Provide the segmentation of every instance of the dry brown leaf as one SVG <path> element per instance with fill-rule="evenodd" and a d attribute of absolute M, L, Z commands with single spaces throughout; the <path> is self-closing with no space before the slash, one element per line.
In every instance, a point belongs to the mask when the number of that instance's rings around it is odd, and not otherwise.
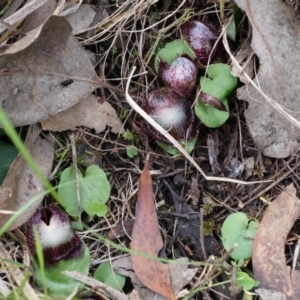
<path fill-rule="evenodd" d="M 234 0 L 246 13 L 251 24 L 253 35 L 251 46 L 259 58 L 260 66 L 260 70 L 253 82 L 257 82 L 263 92 L 286 109 L 289 114 L 297 120 L 300 120 L 298 95 L 300 90 L 299 83 L 300 56 L 299 55 L 300 41 L 299 37 L 300 25 L 299 21 L 294 10 L 282 1 L 264 0 L 266 1 L 254 0 Z M 273 157 L 281 158 L 289 156 L 298 146 L 300 139 L 300 129 L 280 113 L 270 104 L 265 99 L 251 84 L 238 89 L 238 98 L 249 102 L 249 106 L 245 114 L 248 126 L 257 146 L 262 150 L 263 154 Z"/>
<path fill-rule="evenodd" d="M 290 299 L 300 299 L 299 271 L 293 270 L 287 265 L 284 250 L 287 236 L 293 224 L 300 214 L 300 201 L 296 197 L 296 190 L 292 183 L 284 189 L 281 193 L 271 204 L 267 209 L 256 233 L 253 248 L 253 255 L 252 259 L 255 279 L 260 281 L 260 288 L 270 290 L 277 291 L 285 294 Z"/>
<path fill-rule="evenodd" d="M 271 300 L 269 299 L 276 300 L 287 300 L 287 298 L 285 294 L 278 292 L 270 290 L 262 289 L 258 288 L 260 289 L 256 289 L 255 292 L 260 296 L 262 300 Z"/>
<path fill-rule="evenodd" d="M 49 0 L 34 0 L 27 2 L 22 8 L 16 11 L 16 12 L 5 19 L 4 20 L 5 23 L 9 23 L 8 24 L 13 26 L 14 24 L 19 22 L 31 13 L 46 3 Z M 0 33 L 1 33 L 7 29 L 7 26 L 0 24 Z"/>
<path fill-rule="evenodd" d="M 21 289 L 24 296 L 24 298 L 22 299 L 38 300 L 40 299 L 37 295 L 36 291 L 33 288 L 29 282 L 28 277 L 28 276 L 23 269 L 22 271 L 20 267 L 16 265 L 15 261 L 15 257 L 12 257 L 10 251 L 9 252 L 0 240 L 0 253 L 1 267 L 3 274 L 5 271 L 7 275 L 10 279 L 10 285 L 12 279 L 16 282 Z M 10 296 L 12 295 L 11 293 Z"/>
<path fill-rule="evenodd" d="M 209 158 L 209 162 L 212 168 L 213 175 L 219 172 L 220 171 L 220 167 L 218 162 L 219 148 L 219 142 L 218 133 L 219 132 L 215 131 L 211 134 L 208 134 L 207 137 L 207 145 Z"/>
<path fill-rule="evenodd" d="M 131 261 L 129 257 L 123 257 L 112 261 L 112 266 L 115 271 L 120 274 L 130 278 L 132 283 L 134 287 L 134 291 L 138 293 L 139 299 L 144 300 L 166 300 L 166 298 L 162 296 L 157 294 L 150 290 L 146 288 L 133 271 Z M 173 264 L 168 265 L 170 274 L 171 284 L 174 289 L 174 293 L 177 295 L 193 278 L 197 272 L 198 268 L 188 268 L 188 264 L 184 264 L 189 260 L 186 258 L 180 258 L 175 260 Z M 178 262 L 178 264 L 175 263 Z"/>
<path fill-rule="evenodd" d="M 126 219 L 128 220 L 123 220 L 121 221 L 114 227 L 110 230 L 107 236 L 110 239 L 117 239 L 127 236 L 131 237 L 134 223 L 134 220 L 132 219 Z"/>
<path fill-rule="evenodd" d="M 22 27 L 22 28 L 21 32 L 26 33 L 36 28 L 41 25 L 52 15 L 55 10 L 56 6 L 57 5 L 56 0 L 48 0 L 46 3 L 33 12 L 27 16 Z"/>
<path fill-rule="evenodd" d="M 139 181 L 138 196 L 136 206 L 136 216 L 133 228 L 132 236 L 131 249 L 152 256 L 157 256 L 159 252 L 163 247 L 163 242 L 159 228 L 156 210 L 153 195 L 151 175 L 149 169 L 149 163 L 146 159 L 142 174 Z M 133 269 L 137 276 L 144 285 L 153 291 L 169 299 L 174 300 L 176 299 L 171 287 L 168 265 L 162 263 L 156 260 L 144 258 L 143 256 L 131 254 L 132 265 Z"/>
<path fill-rule="evenodd" d="M 118 117 L 116 112 L 114 108 L 107 102 L 103 102 L 98 99 L 92 94 L 87 97 L 68 109 L 46 120 L 41 122 L 42 126 L 44 130 L 59 131 L 64 131 L 69 129 L 74 130 L 76 129 L 76 126 L 85 126 L 90 128 L 94 128 L 97 133 L 102 131 L 108 126 L 112 127 L 112 132 L 117 133 L 121 133 L 125 131 L 122 127 L 122 123 Z"/>
<path fill-rule="evenodd" d="M 96 12 L 90 5 L 86 4 L 82 4 L 75 12 L 71 14 L 66 17 L 73 29 L 72 32 L 74 35 L 78 34 L 83 31 L 88 29 L 90 26 L 96 14 Z M 76 6 L 79 4 L 75 4 L 72 6 Z"/>
<path fill-rule="evenodd" d="M 68 108 L 77 103 L 80 99 L 84 98 L 88 95 L 100 85 L 99 80 L 86 55 L 82 47 L 71 33 L 72 28 L 64 17 L 51 16 L 43 26 L 32 31 L 25 37 L 11 46 L 6 52 L 0 55 L 0 102 L 5 112 L 15 126 L 21 126 L 35 123 L 48 118 L 50 114 L 55 114 Z"/>
<path fill-rule="evenodd" d="M 28 202 L 32 198 L 45 190 L 43 185 L 32 170 L 28 166 L 20 155 L 18 155 L 8 172 L 0 188 L 0 210 L 16 211 Z M 33 125 L 29 129 L 25 142 L 25 146 L 26 146 L 45 177 L 49 176 L 51 171 L 54 157 L 54 148 L 55 142 L 49 136 L 49 139 L 43 139 L 39 137 L 40 129 L 37 125 Z M 24 224 L 33 214 L 41 202 L 43 198 L 41 197 L 24 212 L 11 226 L 8 230 L 12 230 Z M 8 220 L 11 215 L 0 213 L 0 228 Z"/>

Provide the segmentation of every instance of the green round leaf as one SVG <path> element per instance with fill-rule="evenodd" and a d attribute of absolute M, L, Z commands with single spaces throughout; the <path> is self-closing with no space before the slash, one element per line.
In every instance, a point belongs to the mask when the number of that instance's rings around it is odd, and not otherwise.
<path fill-rule="evenodd" d="M 257 286 L 257 281 L 256 281 L 247 274 L 248 273 L 242 272 L 241 271 L 237 273 L 236 279 L 237 285 L 242 286 L 243 288 L 243 290 L 250 290 L 256 286 Z"/>
<path fill-rule="evenodd" d="M 184 40 L 180 39 L 178 39 L 166 44 L 165 47 L 160 50 L 157 54 L 155 58 L 155 69 L 157 73 L 158 71 L 159 62 L 162 61 L 162 60 L 170 65 L 174 62 L 175 59 L 184 54 L 188 55 L 189 56 L 193 59 L 197 58 L 190 44 Z"/>
<path fill-rule="evenodd" d="M 230 74 L 231 70 L 229 66 L 221 63 L 217 63 L 209 66 L 207 70 L 208 77 L 200 77 L 200 84 L 202 92 L 209 94 L 219 99 L 226 107 L 228 111 L 221 111 L 213 107 L 204 104 L 201 100 L 201 98 L 199 98 L 195 106 L 195 113 L 200 120 L 208 127 L 213 128 L 219 127 L 225 123 L 229 116 L 229 110 L 227 97 L 235 88 L 237 84 L 237 79 Z"/>
<path fill-rule="evenodd" d="M 108 210 L 108 209 L 106 205 L 101 203 L 96 202 L 92 202 L 88 204 L 85 210 L 90 216 L 92 216 L 96 215 L 100 217 L 105 216 Z"/>
<path fill-rule="evenodd" d="M 180 151 L 175 147 L 159 141 L 156 141 L 156 142 L 161 148 L 167 152 L 172 155 L 176 155 L 180 153 Z M 194 138 L 188 141 L 180 142 L 183 147 L 186 151 L 190 154 L 194 148 L 197 140 L 197 137 Z"/>
<path fill-rule="evenodd" d="M 109 262 L 105 262 L 98 266 L 98 267 L 95 272 L 93 277 L 98 280 L 119 291 L 121 291 L 123 288 L 125 284 L 126 277 L 122 275 L 116 273 L 112 268 L 110 263 Z"/>
<path fill-rule="evenodd" d="M 129 158 L 131 158 L 135 157 L 138 153 L 138 151 L 136 147 L 132 145 L 128 146 L 126 149 L 126 153 Z"/>
<path fill-rule="evenodd" d="M 213 80 L 215 84 L 215 88 L 222 88 L 225 96 L 226 97 L 236 88 L 237 82 L 237 78 L 231 75 L 231 69 L 229 65 L 221 63 L 215 63 L 217 64 L 212 64 L 208 67 L 207 72 L 208 76 Z"/>
<path fill-rule="evenodd" d="M 93 202 L 105 204 L 109 198 L 110 192 L 110 185 L 107 179 L 105 172 L 99 167 L 95 165 L 90 165 L 87 169 L 84 175 L 78 170 L 79 189 L 80 193 L 81 208 L 85 211 L 89 204 Z M 63 171 L 61 177 L 60 182 L 58 188 L 58 196 L 60 197 L 61 203 L 64 207 L 68 214 L 72 216 L 78 216 L 79 208 L 74 177 L 73 167 L 69 167 Z"/>
<path fill-rule="evenodd" d="M 245 260 L 252 258 L 252 249 L 254 237 L 258 226 L 258 222 L 254 221 L 249 222 L 247 216 L 243 213 L 234 213 L 227 217 L 223 224 L 221 230 L 223 246 L 229 252 L 235 243 L 239 246 L 231 253 L 231 257 L 238 262 L 241 258 Z"/>
<path fill-rule="evenodd" d="M 202 121 L 204 125 L 210 128 L 216 128 L 224 124 L 229 117 L 229 111 L 228 102 L 227 98 L 220 100 L 225 106 L 227 109 L 227 111 L 221 111 L 213 107 L 206 105 L 202 102 L 199 99 L 198 101 L 194 108 L 196 116 Z"/>

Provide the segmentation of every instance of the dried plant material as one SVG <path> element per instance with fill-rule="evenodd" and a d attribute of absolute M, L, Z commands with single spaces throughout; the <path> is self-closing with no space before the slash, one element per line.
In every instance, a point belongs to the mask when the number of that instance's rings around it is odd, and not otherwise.
<path fill-rule="evenodd" d="M 4 20 L 10 16 L 23 4 L 23 0 L 15 0 L 11 2 L 9 6 L 5 11 L 1 17 L 2 20 Z"/>
<path fill-rule="evenodd" d="M 136 216 L 133 228 L 132 236 L 131 249 L 143 253 L 147 255 L 156 256 L 163 247 L 163 241 L 160 233 L 156 210 L 153 195 L 151 175 L 149 169 L 149 162 L 146 160 L 139 184 L 138 193 L 138 197 L 136 205 Z M 134 271 L 139 279 L 146 287 L 159 294 L 172 300 L 176 299 L 171 287 L 168 265 L 153 259 L 146 258 L 140 255 L 132 254 L 131 256 L 132 266 Z"/>
<path fill-rule="evenodd" d="M 210 164 L 212 168 L 213 174 L 215 174 L 219 172 L 220 171 L 220 167 L 218 162 L 219 146 L 219 140 L 217 131 L 215 131 L 211 134 L 208 134 L 207 137 L 207 143 L 209 159 Z"/>
<path fill-rule="evenodd" d="M 287 300 L 286 294 L 270 290 L 260 288 L 255 290 L 255 292 L 260 296 L 262 300 L 271 300 L 269 299 L 276 300 Z"/>
<path fill-rule="evenodd" d="M 124 131 L 122 123 L 118 117 L 116 112 L 112 106 L 107 102 L 100 101 L 100 99 L 98 99 L 92 94 L 85 98 L 81 100 L 76 104 L 68 109 L 53 116 L 46 120 L 41 122 L 43 130 L 60 131 L 58 132 L 64 131 L 69 129 L 74 130 L 76 129 L 76 126 L 85 126 L 90 128 L 94 128 L 97 133 L 102 131 L 108 126 L 112 128 L 112 132 L 117 133 L 123 133 Z"/>
<path fill-rule="evenodd" d="M 4 20 L 2 20 L 6 23 L 7 23 L 12 26 L 23 19 L 32 12 L 34 11 L 46 3 L 49 0 L 34 0 L 29 2 L 20 9 L 17 11 L 15 13 Z M 7 26 L 0 24 L 0 33 L 1 33 L 7 29 Z"/>
<path fill-rule="evenodd" d="M 192 176 L 191 181 L 192 179 L 190 187 L 188 191 L 189 198 L 192 198 L 191 203 L 193 206 L 197 206 L 199 203 L 201 192 L 199 188 L 198 178 L 193 177 Z"/>
<path fill-rule="evenodd" d="M 254 239 L 252 260 L 253 264 L 254 276 L 256 280 L 260 281 L 260 288 L 284 293 L 288 299 L 300 299 L 300 289 L 299 285 L 300 275 L 299 271 L 293 270 L 288 266 L 286 264 L 286 259 L 284 251 L 287 236 L 294 223 L 300 214 L 300 201 L 296 197 L 296 190 L 292 183 L 284 189 L 281 193 L 270 205 L 267 209 L 257 231 Z"/>
<path fill-rule="evenodd" d="M 234 157 L 229 161 L 227 168 L 229 170 L 228 177 L 233 178 L 235 178 L 241 175 L 244 169 L 244 165 L 243 164 L 238 158 Z"/>
<path fill-rule="evenodd" d="M 287 157 L 297 149 L 300 138 L 299 122 L 300 118 L 299 109 L 299 102 L 296 95 L 299 95 L 299 81 L 300 57 L 298 51 L 300 44 L 299 35 L 300 25 L 294 10 L 281 1 L 268 0 L 263 2 L 257 0 L 253 1 L 239 0 L 234 1 L 245 11 L 251 24 L 253 35 L 251 46 L 258 57 L 260 62 L 260 70 L 256 77 L 253 81 L 259 84 L 260 92 L 252 85 L 242 87 L 238 91 L 238 98 L 249 102 L 249 106 L 245 114 L 248 126 L 255 142 L 259 149 L 261 149 L 264 155 L 279 158 Z M 267 100 L 268 97 L 275 101 Z"/>
<path fill-rule="evenodd" d="M 96 289 L 102 290 L 106 293 L 114 300 L 128 300 L 128 296 L 122 293 L 103 283 L 95 279 L 88 276 L 77 271 L 64 271 L 63 273 L 68 276 L 86 284 L 87 285 L 91 286 L 93 289 L 98 290 Z"/>
<path fill-rule="evenodd" d="M 71 14 L 66 17 L 73 29 L 72 32 L 75 35 L 87 30 L 90 26 L 96 14 L 96 12 L 90 5 L 86 4 L 82 4 L 75 12 Z M 72 5 L 77 7 L 77 4 Z"/>
<path fill-rule="evenodd" d="M 37 9 L 27 16 L 22 27 L 22 32 L 26 33 L 36 28 L 41 25 L 52 15 L 55 10 L 56 6 L 57 5 L 56 0 L 48 0 L 46 3 Z"/>
<path fill-rule="evenodd" d="M 1 210 L 16 211 L 24 205 L 31 199 L 41 193 L 45 190 L 43 185 L 35 174 L 25 162 L 21 156 L 19 155 L 13 163 L 0 187 L 0 204 Z M 43 139 L 39 137 L 40 130 L 37 125 L 36 125 L 29 128 L 28 134 L 24 144 L 26 146 L 45 177 L 49 176 L 51 171 L 54 157 L 54 142 L 49 135 L 49 139 Z M 41 197 L 28 208 L 11 226 L 8 230 L 12 230 L 24 224 L 33 214 L 42 201 L 43 197 Z M 7 214 L 0 214 L 0 228 L 8 220 L 11 215 Z"/>
<path fill-rule="evenodd" d="M 251 47 L 251 40 L 249 36 L 235 56 L 235 58 L 240 65 L 242 66 L 244 71 L 248 74 L 251 79 L 255 76 L 254 70 L 255 58 L 253 50 Z M 242 74 L 235 64 L 232 64 L 232 69 L 231 74 L 236 77 L 239 77 L 240 81 L 244 83 L 244 84 L 248 84 L 250 82 L 249 81 L 243 72 Z"/>
<path fill-rule="evenodd" d="M 4 245 L 0 241 L 0 254 L 1 268 L 3 273 L 6 272 L 7 276 L 11 280 L 13 279 L 17 284 L 21 288 L 25 298 L 27 299 L 34 300 L 38 300 L 40 299 L 37 295 L 34 289 L 33 289 L 28 281 L 28 275 L 25 276 L 19 267 L 15 264 L 14 260 L 6 249 Z"/>
<path fill-rule="evenodd" d="M 244 163 L 245 177 L 248 178 L 253 174 L 254 167 L 255 163 L 254 158 L 252 155 L 251 157 L 249 157 L 245 159 L 244 158 Z"/>
<path fill-rule="evenodd" d="M 136 275 L 133 270 L 130 258 L 128 257 L 123 257 L 116 260 L 112 261 L 112 266 L 116 272 L 127 277 L 130 277 L 132 283 L 134 287 L 134 291 L 138 294 L 139 298 L 138 299 L 159 300 L 166 300 L 167 298 L 157 294 L 150 290 L 146 288 Z M 185 286 L 190 282 L 197 272 L 198 268 L 188 268 L 187 264 L 188 260 L 187 258 L 181 258 L 174 261 L 174 264 L 169 264 L 169 268 L 171 283 L 174 289 L 174 293 L 178 296 L 178 294 L 184 286 Z M 178 262 L 178 264 L 175 263 Z"/>
<path fill-rule="evenodd" d="M 118 224 L 109 231 L 108 236 L 109 239 L 117 239 L 121 238 L 125 236 L 132 236 L 132 232 L 134 223 L 134 220 L 132 219 L 128 219 L 118 223 Z"/>
<path fill-rule="evenodd" d="M 82 47 L 71 34 L 71 28 L 69 24 L 63 17 L 51 16 L 44 25 L 30 32 L 26 37 L 15 43 L 4 53 L 0 57 L 0 88 L 1 92 L 0 99 L 0 103 L 8 117 L 15 126 L 21 126 L 35 123 L 48 118 L 50 115 L 55 114 L 68 108 L 77 103 L 80 99 L 84 98 L 99 86 L 100 82 L 85 53 Z"/>

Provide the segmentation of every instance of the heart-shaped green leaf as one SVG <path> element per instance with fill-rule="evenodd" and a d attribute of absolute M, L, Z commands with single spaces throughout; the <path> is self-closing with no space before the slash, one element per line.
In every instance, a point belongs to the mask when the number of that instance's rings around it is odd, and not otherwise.
<path fill-rule="evenodd" d="M 104 172 L 101 168 L 95 165 L 93 165 L 88 167 L 83 177 L 83 175 L 78 168 L 78 174 L 80 197 L 80 203 L 82 210 L 88 210 L 89 215 L 93 209 L 93 204 L 90 208 L 89 205 L 92 203 L 105 204 L 109 198 L 110 192 L 110 185 Z M 73 167 L 69 167 L 62 172 L 61 178 L 58 189 L 58 194 L 65 209 L 70 216 L 78 216 L 79 210 L 79 206 L 78 202 L 74 177 Z M 95 209 L 95 214 L 101 213 L 101 209 L 98 205 Z"/>
<path fill-rule="evenodd" d="M 256 231 L 258 227 L 258 222 L 254 221 L 249 221 L 247 217 L 244 213 L 235 213 L 228 216 L 224 222 L 221 229 L 222 239 L 223 245 L 226 251 L 230 251 L 235 243 L 239 246 L 229 255 L 236 261 L 238 261 L 242 259 L 246 260 L 252 258 L 252 250 L 253 242 Z"/>
<path fill-rule="evenodd" d="M 246 291 L 250 290 L 254 287 L 257 287 L 259 284 L 259 282 L 254 280 L 254 279 L 249 276 L 246 272 L 238 271 L 236 277 L 236 281 L 239 286 L 242 286 L 244 291 Z"/>
<path fill-rule="evenodd" d="M 227 109 L 227 111 L 223 111 L 219 110 L 214 107 L 206 105 L 201 100 L 200 96 L 195 106 L 195 112 L 197 116 L 207 127 L 214 128 L 218 127 L 225 123 L 229 116 L 229 110 L 227 97 L 235 88 L 237 84 L 237 79 L 231 75 L 231 71 L 229 66 L 221 63 L 216 63 L 218 64 L 213 64 L 208 67 L 207 72 L 208 77 L 200 77 L 200 84 L 202 92 L 209 94 L 215 97 L 220 100 Z"/>
<path fill-rule="evenodd" d="M 100 217 L 101 217 L 107 214 L 108 209 L 106 205 L 98 202 L 92 202 L 88 204 L 85 210 L 90 216 L 92 216 L 96 215 Z"/>
<path fill-rule="evenodd" d="M 126 149 L 126 153 L 129 158 L 133 158 L 134 157 L 138 154 L 138 150 L 135 146 L 131 145 L 129 146 L 127 146 Z"/>
<path fill-rule="evenodd" d="M 160 50 L 157 54 L 155 58 L 155 68 L 156 72 L 158 72 L 158 68 L 160 61 L 163 61 L 170 65 L 180 56 L 185 54 L 195 60 L 196 56 L 190 44 L 187 42 L 181 39 L 177 39 L 165 45 L 165 47 Z"/>
<path fill-rule="evenodd" d="M 126 277 L 122 275 L 116 273 L 112 268 L 110 262 L 105 262 L 98 266 L 98 267 L 95 272 L 93 277 L 98 280 L 119 291 L 121 291 L 125 285 L 125 281 Z"/>

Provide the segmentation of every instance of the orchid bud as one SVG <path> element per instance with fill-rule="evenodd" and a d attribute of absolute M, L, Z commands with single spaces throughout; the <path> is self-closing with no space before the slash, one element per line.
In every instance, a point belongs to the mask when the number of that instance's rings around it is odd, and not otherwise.
<path fill-rule="evenodd" d="M 157 89 L 151 92 L 143 107 L 148 114 L 153 119 L 174 137 L 178 141 L 183 141 L 191 139 L 195 137 L 197 133 L 198 119 L 195 117 L 193 109 L 191 107 L 191 102 L 184 96 L 180 95 L 170 88 L 163 88 Z M 157 140 L 170 144 L 168 140 L 154 129 L 147 122 L 145 125 L 145 130 L 149 135 Z"/>
<path fill-rule="evenodd" d="M 176 58 L 170 66 L 166 62 L 162 61 L 159 64 L 158 73 L 159 77 L 163 80 L 163 82 L 174 90 L 181 95 L 185 95 L 189 94 L 194 86 L 196 80 L 197 72 L 197 68 L 194 62 L 191 58 L 181 56 Z"/>
<path fill-rule="evenodd" d="M 71 271 L 76 270 L 87 275 L 89 268 L 90 256 L 88 248 L 79 238 L 72 227 L 68 216 L 63 210 L 55 206 L 51 206 L 38 209 L 28 222 L 26 236 L 27 242 L 35 269 L 35 275 L 37 286 L 43 286 L 43 277 L 37 257 L 37 252 L 36 247 L 37 243 L 36 238 L 38 238 L 42 249 L 45 265 L 45 279 L 49 290 L 49 294 L 62 295 L 70 295 L 79 283 L 77 280 L 71 278 L 61 273 L 64 271 Z M 84 284 L 80 284 L 79 287 L 82 288 Z"/>
<path fill-rule="evenodd" d="M 190 20 L 181 25 L 180 29 L 183 37 L 185 39 L 189 42 L 193 49 L 197 57 L 197 58 L 201 65 L 206 66 L 210 56 L 210 62 L 213 60 L 216 53 L 216 47 L 214 48 L 216 42 L 218 37 L 217 31 L 211 26 L 195 20 Z"/>

